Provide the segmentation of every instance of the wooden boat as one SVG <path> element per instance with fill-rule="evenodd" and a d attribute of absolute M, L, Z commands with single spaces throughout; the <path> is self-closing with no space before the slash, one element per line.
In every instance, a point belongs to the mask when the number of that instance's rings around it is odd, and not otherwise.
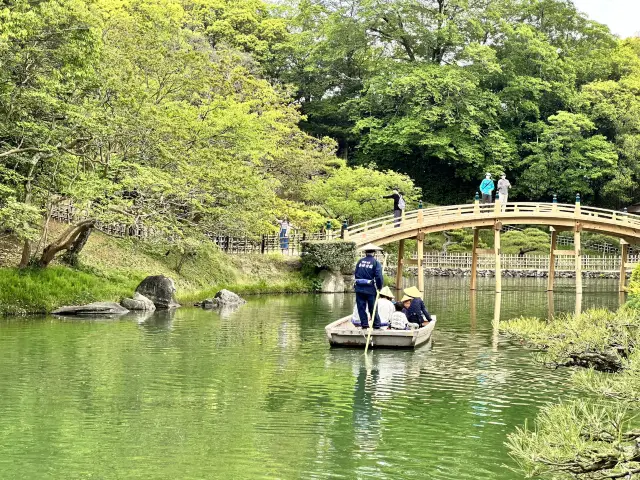
<path fill-rule="evenodd" d="M 372 330 L 370 347 L 377 348 L 415 348 L 426 343 L 430 339 L 436 323 L 436 316 L 432 315 L 432 321 L 426 326 L 413 330 L 393 330 L 389 329 L 381 330 Z M 326 326 L 325 329 L 329 342 L 332 346 L 355 347 L 363 347 L 366 345 L 367 331 L 354 326 L 351 321 L 351 316 L 347 316 L 336 321 Z"/>

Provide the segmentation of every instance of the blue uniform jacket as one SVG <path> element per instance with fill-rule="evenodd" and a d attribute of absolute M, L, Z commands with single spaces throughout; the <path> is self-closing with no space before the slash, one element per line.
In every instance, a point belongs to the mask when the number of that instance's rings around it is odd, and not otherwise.
<path fill-rule="evenodd" d="M 372 255 L 368 255 L 357 262 L 354 274 L 356 279 L 355 292 L 371 294 L 375 295 L 377 290 L 381 289 L 383 285 L 383 279 L 382 266 Z M 358 280 L 370 280 L 369 284 L 362 284 L 362 282 L 358 282 Z"/>
<path fill-rule="evenodd" d="M 420 298 L 413 298 L 408 309 L 403 309 L 403 311 L 406 315 L 409 322 L 413 323 L 422 324 L 422 316 L 426 317 L 426 320 L 430 322 L 432 319 L 422 299 Z"/>

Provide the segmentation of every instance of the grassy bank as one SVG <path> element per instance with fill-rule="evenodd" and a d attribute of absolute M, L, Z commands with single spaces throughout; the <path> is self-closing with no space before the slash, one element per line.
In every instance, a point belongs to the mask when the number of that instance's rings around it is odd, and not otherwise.
<path fill-rule="evenodd" d="M 150 243 L 113 238 L 97 232 L 92 234 L 81 255 L 80 264 L 73 268 L 57 263 L 46 269 L 31 269 L 19 270 L 12 266 L 18 263 L 18 250 L 15 243 L 8 239 L 0 243 L 0 314 L 28 314 L 49 312 L 60 306 L 106 300 L 118 301 L 125 296 L 131 296 L 139 282 L 147 276 L 161 274 L 173 278 L 176 284 L 178 301 L 185 305 L 213 296 L 220 288 L 227 288 L 241 294 L 290 293 L 311 292 L 314 283 L 300 273 L 299 259 L 274 255 L 227 256 L 210 245 L 204 245 L 185 259 L 169 245 L 161 243 Z"/>

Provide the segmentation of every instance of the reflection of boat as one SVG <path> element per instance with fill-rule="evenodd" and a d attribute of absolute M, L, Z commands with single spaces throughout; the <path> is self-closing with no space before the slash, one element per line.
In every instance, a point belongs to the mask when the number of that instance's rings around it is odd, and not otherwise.
<path fill-rule="evenodd" d="M 415 348 L 427 342 L 430 338 L 436 323 L 436 316 L 432 315 L 432 320 L 428 325 L 415 330 L 372 330 L 371 335 L 371 346 L 378 348 Z M 365 346 L 368 331 L 354 326 L 351 322 L 351 316 L 347 316 L 328 325 L 325 328 L 329 342 L 332 346 L 363 347 Z"/>

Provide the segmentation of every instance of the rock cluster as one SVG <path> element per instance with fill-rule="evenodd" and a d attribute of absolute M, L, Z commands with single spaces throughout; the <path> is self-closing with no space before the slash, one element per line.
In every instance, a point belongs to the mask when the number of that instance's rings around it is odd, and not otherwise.
<path fill-rule="evenodd" d="M 129 310 L 138 311 L 149 311 L 151 312 L 156 310 L 156 307 L 152 300 L 137 292 L 135 292 L 132 298 L 123 298 L 120 303 L 123 307 Z"/>
<path fill-rule="evenodd" d="M 346 275 L 339 272 L 326 270 L 322 270 L 318 275 L 321 284 L 318 290 L 321 293 L 334 293 L 351 292 L 353 291 L 354 275 Z"/>
<path fill-rule="evenodd" d="M 174 282 L 171 278 L 160 275 L 155 276 L 150 276 L 146 278 L 140 283 L 136 289 L 136 293 L 138 293 L 150 300 L 151 300 L 157 309 L 166 309 L 180 307 L 174 296 L 176 290 Z"/>
<path fill-rule="evenodd" d="M 246 300 L 245 300 L 235 293 L 225 289 L 221 289 L 223 290 L 218 291 L 214 297 L 195 304 L 195 306 L 201 306 L 202 308 L 209 309 L 228 307 L 235 307 L 240 306 L 246 303 Z"/>
<path fill-rule="evenodd" d="M 69 316 L 107 316 L 109 317 L 122 315 L 128 313 L 128 310 L 115 302 L 96 302 L 85 305 L 77 306 L 64 306 L 52 312 L 54 315 Z"/>
<path fill-rule="evenodd" d="M 53 314 L 67 316 L 97 317 L 102 316 L 111 317 L 123 315 L 132 311 L 152 312 L 157 309 L 169 309 L 180 306 L 175 300 L 174 294 L 176 290 L 175 285 L 172 279 L 161 275 L 146 277 L 138 286 L 132 298 L 126 298 L 122 299 L 120 304 L 112 302 L 96 302 L 85 305 L 71 306 L 64 306 L 52 312 Z"/>

